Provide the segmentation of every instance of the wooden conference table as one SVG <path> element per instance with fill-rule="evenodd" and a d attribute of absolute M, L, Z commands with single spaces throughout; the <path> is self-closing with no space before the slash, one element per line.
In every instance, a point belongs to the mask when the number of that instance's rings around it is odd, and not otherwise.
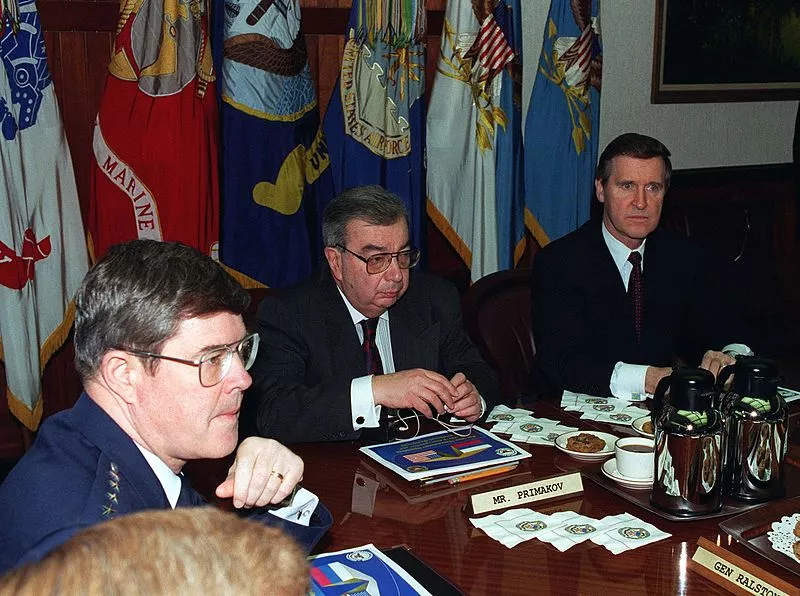
<path fill-rule="evenodd" d="M 518 484 L 596 464 L 582 464 L 549 446 L 527 445 L 533 455 L 514 472 L 487 483 L 487 479 L 444 489 L 445 495 L 432 496 L 390 472 L 378 470 L 373 462 L 359 453 L 360 442 L 299 444 L 291 447 L 305 460 L 304 486 L 318 495 L 334 515 L 334 525 L 313 552 L 328 552 L 371 543 L 382 549 L 402 544 L 466 594 L 667 594 L 726 593 L 688 566 L 701 535 L 792 584 L 798 585 L 798 577 L 736 543 L 717 527 L 724 518 L 673 523 L 634 505 L 585 478 L 583 494 L 558 501 L 526 505 L 547 514 L 568 509 L 596 519 L 627 512 L 673 535 L 668 539 L 616 555 L 588 540 L 562 553 L 554 547 L 534 539 L 509 549 L 473 527 L 466 509 L 470 494 Z M 582 420 L 552 404 L 538 401 L 532 408 L 536 416 L 560 420 L 563 424 L 584 429 L 598 429 L 622 436 L 635 434 L 631 428 Z M 196 462 L 186 467 L 197 489 L 212 496 L 214 487 L 223 477 L 227 466 Z M 798 407 L 794 404 L 786 469 L 794 495 L 800 483 L 800 449 L 798 445 Z"/>

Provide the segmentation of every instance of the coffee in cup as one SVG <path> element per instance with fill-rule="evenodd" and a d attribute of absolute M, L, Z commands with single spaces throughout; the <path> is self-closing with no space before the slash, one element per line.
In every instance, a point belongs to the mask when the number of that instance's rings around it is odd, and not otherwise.
<path fill-rule="evenodd" d="M 641 479 L 652 478 L 655 466 L 654 447 L 654 439 L 639 437 L 629 437 L 617 440 L 615 444 L 615 450 L 617 469 L 620 475 L 630 478 Z"/>

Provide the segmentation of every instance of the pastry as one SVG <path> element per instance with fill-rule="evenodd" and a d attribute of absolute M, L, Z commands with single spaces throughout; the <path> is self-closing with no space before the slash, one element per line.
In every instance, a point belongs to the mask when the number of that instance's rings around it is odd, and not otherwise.
<path fill-rule="evenodd" d="M 605 441 L 594 435 L 589 433 L 582 433 L 569 438 L 566 445 L 567 449 L 578 452 L 585 453 L 595 453 L 604 449 L 606 445 Z"/>
<path fill-rule="evenodd" d="M 644 432 L 648 434 L 653 434 L 654 430 L 653 427 L 653 423 L 650 421 L 646 421 L 642 426 L 643 433 Z"/>

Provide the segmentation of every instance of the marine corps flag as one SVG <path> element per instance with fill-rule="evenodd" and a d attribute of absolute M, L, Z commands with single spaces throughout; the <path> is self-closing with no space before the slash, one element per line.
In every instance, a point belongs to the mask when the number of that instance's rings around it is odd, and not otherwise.
<path fill-rule="evenodd" d="M 519 0 L 491 0 L 477 3 L 466 0 L 449 0 L 444 21 L 440 56 L 430 102 L 427 126 L 427 148 L 428 216 L 450 242 L 470 269 L 473 281 L 500 269 L 513 267 L 523 249 L 523 188 L 520 86 L 521 78 L 521 44 Z"/>
<path fill-rule="evenodd" d="M 222 102 L 222 210 L 220 257 L 245 286 L 266 285 L 272 287 L 286 287 L 308 277 L 322 254 L 319 204 L 326 204 L 333 196 L 333 182 L 330 174 L 328 152 L 320 126 L 317 98 L 309 68 L 298 0 L 225 0 L 224 10 L 216 11 L 215 27 L 224 27 L 224 55 L 220 78 Z"/>
<path fill-rule="evenodd" d="M 0 351 L 5 365 L 9 409 L 31 431 L 37 428 L 42 415 L 40 374 L 50 357 L 63 344 L 72 323 L 72 299 L 87 269 L 87 254 L 71 158 L 61 122 L 45 52 L 44 39 L 34 0 L 0 0 L 0 57 L 2 61 L 0 72 L 0 235 Z"/>
<path fill-rule="evenodd" d="M 525 132 L 525 169 L 526 225 L 541 246 L 575 229 L 588 219 L 593 192 L 594 171 L 597 162 L 602 56 L 598 17 L 600 0 L 553 0 L 545 28 L 543 47 L 527 116 Z"/>
<path fill-rule="evenodd" d="M 425 64 L 424 36 L 425 20 L 424 0 L 353 0 L 348 26 L 340 74 L 325 115 L 324 125 L 336 193 L 358 185 L 379 184 L 398 195 L 406 204 L 410 217 L 412 245 L 423 247 L 425 182 L 424 161 L 425 108 L 424 104 Z"/>
<path fill-rule="evenodd" d="M 217 108 L 205 0 L 121 0 L 118 31 L 94 132 L 93 146 L 96 162 L 93 168 L 89 227 L 94 258 L 99 259 L 110 245 L 137 238 L 180 241 L 214 257 L 217 251 L 219 198 L 217 142 Z"/>

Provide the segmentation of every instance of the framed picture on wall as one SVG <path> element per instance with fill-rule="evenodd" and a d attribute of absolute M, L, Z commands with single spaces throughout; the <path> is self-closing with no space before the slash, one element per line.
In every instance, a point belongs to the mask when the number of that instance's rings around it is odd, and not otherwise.
<path fill-rule="evenodd" d="M 656 0 L 656 11 L 651 98 L 652 103 L 676 103 L 787 100 L 800 98 L 800 3 L 796 0 L 720 0 L 714 1 Z"/>

